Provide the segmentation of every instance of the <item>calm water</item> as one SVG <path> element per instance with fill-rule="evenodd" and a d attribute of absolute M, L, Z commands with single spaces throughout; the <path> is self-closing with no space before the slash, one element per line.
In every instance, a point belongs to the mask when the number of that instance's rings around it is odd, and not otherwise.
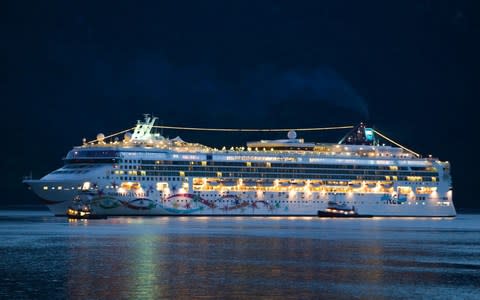
<path fill-rule="evenodd" d="M 105 298 L 124 299 L 195 298 L 249 298 L 253 297 L 276 298 L 358 298 L 362 299 L 387 298 L 480 299 L 480 215 L 460 215 L 454 219 L 361 219 L 273 218 L 166 217 L 144 218 L 119 217 L 102 220 L 69 221 L 65 218 L 55 217 L 44 211 L 0 211 L 0 298 L 18 299 L 27 298 L 63 298 L 82 299 Z"/>

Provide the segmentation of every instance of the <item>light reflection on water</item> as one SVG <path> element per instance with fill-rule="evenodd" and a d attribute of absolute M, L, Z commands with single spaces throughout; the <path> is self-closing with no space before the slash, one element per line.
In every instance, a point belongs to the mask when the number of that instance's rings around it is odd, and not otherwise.
<path fill-rule="evenodd" d="M 406 298 L 415 297 L 450 298 L 454 297 L 475 299 L 480 291 L 480 215 L 460 215 L 455 219 L 335 219 L 264 217 L 255 218 L 239 217 L 167 217 L 147 218 L 121 217 L 104 220 L 90 220 L 70 221 L 64 218 L 51 217 L 46 213 L 0 211 L 0 276 L 0 298 L 65 298 L 82 299 L 105 298 L 140 298 L 144 299 L 201 297 L 236 298 L 264 297 L 271 298 Z"/>

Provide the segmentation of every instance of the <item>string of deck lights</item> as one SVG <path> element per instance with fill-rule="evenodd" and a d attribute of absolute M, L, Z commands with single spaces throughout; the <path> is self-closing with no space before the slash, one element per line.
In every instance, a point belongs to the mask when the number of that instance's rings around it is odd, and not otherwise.
<path fill-rule="evenodd" d="M 420 157 L 420 154 L 417 153 L 412 150 L 409 149 L 389 138 L 381 133 L 377 130 L 373 129 L 374 132 L 383 138 L 394 144 L 399 147 L 413 154 L 418 157 Z"/>
<path fill-rule="evenodd" d="M 329 130 L 350 129 L 355 127 L 350 125 L 348 126 L 320 127 L 314 128 L 299 128 L 267 129 L 247 129 L 225 128 L 212 128 L 192 127 L 172 126 L 156 125 L 151 128 L 166 129 L 180 130 L 193 131 L 208 131 L 231 132 L 287 132 L 292 130 L 297 131 L 318 131 Z M 135 127 L 127 129 L 104 137 L 104 139 L 110 138 L 116 136 L 134 129 Z M 95 139 L 87 142 L 89 144 L 95 143 L 99 139 Z"/>
<path fill-rule="evenodd" d="M 353 126 L 342 126 L 328 127 L 306 128 L 292 128 L 270 129 L 256 129 L 222 128 L 207 128 L 195 127 L 191 127 L 169 126 L 157 125 L 152 128 L 169 129 L 183 130 L 196 131 L 212 131 L 235 132 L 283 132 L 292 130 L 297 131 L 320 131 L 327 130 L 350 129 L 355 127 Z"/>

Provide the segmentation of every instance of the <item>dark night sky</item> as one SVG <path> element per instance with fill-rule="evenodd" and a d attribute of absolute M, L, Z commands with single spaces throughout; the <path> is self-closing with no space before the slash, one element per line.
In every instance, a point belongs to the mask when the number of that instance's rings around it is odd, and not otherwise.
<path fill-rule="evenodd" d="M 36 198 L 21 185 L 21 177 L 31 172 L 38 178 L 62 164 L 60 158 L 74 145 L 80 144 L 83 137 L 93 139 L 98 132 L 108 133 L 129 127 L 146 112 L 158 115 L 164 124 L 219 127 L 311 127 L 352 124 L 363 121 L 425 155 L 431 154 L 452 163 L 456 207 L 480 207 L 477 197 L 478 162 L 473 161 L 472 143 L 479 138 L 474 129 L 477 112 L 479 59 L 479 13 L 474 1 L 258 1 L 175 1 L 167 2 L 111 1 L 1 1 L 0 90 L 2 109 L 2 160 L 3 204 L 36 202 Z M 168 132 L 171 137 L 179 134 L 185 139 L 215 145 L 241 145 L 259 135 L 199 134 Z M 317 141 L 337 141 L 345 132 L 339 132 L 334 135 L 322 133 L 306 136 Z"/>

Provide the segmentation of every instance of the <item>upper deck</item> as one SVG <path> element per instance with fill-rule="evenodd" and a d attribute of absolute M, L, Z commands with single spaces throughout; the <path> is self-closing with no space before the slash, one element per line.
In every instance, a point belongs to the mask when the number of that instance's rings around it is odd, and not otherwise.
<path fill-rule="evenodd" d="M 119 139 L 116 134 L 106 137 L 102 134 L 98 134 L 95 140 L 76 147 L 67 155 L 66 160 L 89 159 L 96 161 L 120 158 L 134 153 L 160 156 L 167 153 L 175 158 L 184 157 L 191 160 L 204 160 L 208 159 L 221 160 L 258 161 L 300 161 L 313 162 L 323 158 L 354 159 L 361 159 L 380 160 L 384 161 L 393 159 L 397 160 L 424 161 L 418 154 L 405 148 L 394 147 L 379 143 L 374 137 L 373 132 L 362 124 L 353 130 L 338 143 L 307 143 L 302 139 L 296 137 L 296 132 L 291 129 L 288 133 L 288 139 L 264 140 L 248 142 L 246 146 L 237 146 L 217 148 L 195 143 L 186 142 L 179 137 L 171 139 L 166 138 L 152 130 L 156 119 L 147 115 L 144 121 L 138 121 L 133 130 L 133 134 L 126 130 L 119 133 L 124 133 L 123 139 Z M 341 164 L 341 159 L 336 161 Z"/>
<path fill-rule="evenodd" d="M 196 182 L 212 180 L 260 180 L 283 181 L 288 180 L 321 181 L 328 185 L 337 185 L 358 184 L 364 181 L 370 184 L 384 183 L 392 186 L 396 182 L 405 187 L 418 184 L 436 186 L 443 180 L 448 179 L 449 162 L 441 162 L 433 158 L 422 158 L 405 148 L 382 145 L 373 139 L 370 143 L 358 137 L 358 128 L 354 130 L 355 137 L 346 136 L 338 143 L 306 143 L 302 138 L 297 138 L 295 132 L 290 131 L 287 139 L 253 141 L 244 146 L 215 148 L 196 143 L 189 143 L 178 137 L 169 139 L 151 131 L 154 120 L 147 119 L 146 122 L 139 122 L 135 128 L 133 135 L 126 131 L 122 140 L 116 139 L 99 134 L 96 140 L 73 148 L 65 159 L 66 166 L 51 175 L 81 174 L 77 167 L 93 167 L 97 164 L 104 167 L 102 176 L 112 176 L 120 180 L 167 180 L 174 178 L 181 180 L 188 178 Z M 344 140 L 350 143 L 340 143 Z"/>

